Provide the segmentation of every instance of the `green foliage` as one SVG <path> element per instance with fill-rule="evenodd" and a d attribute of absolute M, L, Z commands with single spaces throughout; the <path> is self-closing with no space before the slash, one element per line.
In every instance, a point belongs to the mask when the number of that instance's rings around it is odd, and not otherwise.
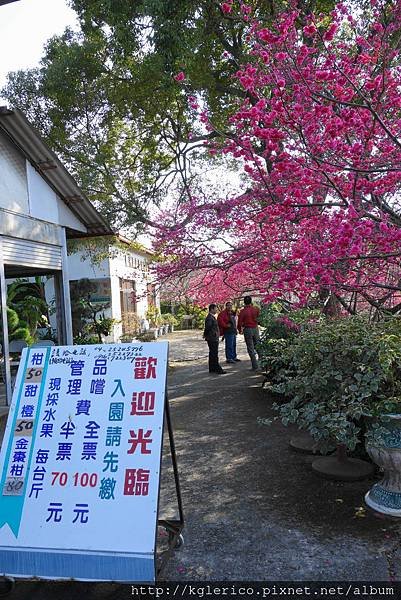
<path fill-rule="evenodd" d="M 18 315 L 15 310 L 14 310 L 9 307 L 7 307 L 7 322 L 8 326 L 9 334 L 16 329 L 19 323 L 19 319 Z"/>
<path fill-rule="evenodd" d="M 48 315 L 49 309 L 45 299 L 43 283 L 40 277 L 36 277 L 35 282 L 30 282 L 26 279 L 18 279 L 7 286 L 7 294 L 9 339 L 23 339 L 29 343 L 34 341 L 38 327 L 44 327 L 48 326 Z"/>
<path fill-rule="evenodd" d="M 395 318 L 387 322 L 372 324 L 359 317 L 350 317 L 345 319 L 330 320 L 309 326 L 284 348 L 282 360 L 285 366 L 277 376 L 273 390 L 289 398 L 288 402 L 276 407 L 284 424 L 295 423 L 302 429 L 307 429 L 323 448 L 328 449 L 338 444 L 343 444 L 353 450 L 358 442 L 359 423 L 363 415 L 375 415 L 388 412 L 399 411 L 401 404 L 401 373 L 400 369 L 401 349 L 401 320 Z"/>
<path fill-rule="evenodd" d="M 103 343 L 103 337 L 111 334 L 114 325 L 117 321 L 111 318 L 105 317 L 104 311 L 110 307 L 110 303 L 91 303 L 91 296 L 96 293 L 97 288 L 95 284 L 88 279 L 82 279 L 76 282 L 70 282 L 70 289 L 73 331 L 74 343 L 78 344 L 95 343 Z"/>
<path fill-rule="evenodd" d="M 163 323 L 174 326 L 174 327 L 178 326 L 179 322 L 175 316 L 171 313 L 162 313 L 161 316 L 163 320 Z"/>
<path fill-rule="evenodd" d="M 269 379 L 273 383 L 277 383 L 277 377 L 282 378 L 284 373 L 292 367 L 286 355 L 285 350 L 292 341 L 300 332 L 304 327 L 320 318 L 320 311 L 316 310 L 306 309 L 291 310 L 283 303 L 275 302 L 268 305 L 262 305 L 260 317 L 260 322 L 264 329 L 261 336 L 261 340 L 258 349 L 260 363 Z"/>
<path fill-rule="evenodd" d="M 31 335 L 29 329 L 26 327 L 19 327 L 19 326 L 13 330 L 9 336 L 9 341 L 14 340 L 25 340 L 29 346 L 34 340 Z"/>
<path fill-rule="evenodd" d="M 192 326 L 198 329 L 203 329 L 204 325 L 204 321 L 208 313 L 208 310 L 190 302 L 186 302 L 185 304 L 180 304 L 175 307 L 175 314 L 181 329 L 185 325 L 186 319 L 188 316 L 192 317 Z"/>
<path fill-rule="evenodd" d="M 153 328 L 160 326 L 162 323 L 162 318 L 160 314 L 160 310 L 155 306 L 151 305 L 152 306 L 149 306 L 146 312 L 146 317 L 150 322 L 150 326 Z"/>
<path fill-rule="evenodd" d="M 7 307 L 7 315 L 8 333 L 8 337 L 9 341 L 14 340 L 25 340 L 27 344 L 31 344 L 34 340 L 28 328 L 24 322 L 20 320 L 18 314 L 13 308 Z M 2 334 L 2 328 L 0 328 L 1 336 Z"/>
<path fill-rule="evenodd" d="M 193 94 L 210 114 L 217 130 L 225 136 L 229 116 L 245 93 L 232 76 L 241 64 L 253 60 L 247 39 L 248 26 L 241 19 L 223 15 L 220 2 L 213 0 L 72 0 L 70 4 L 77 12 L 81 27 L 81 32 L 66 31 L 48 42 L 40 69 L 11 73 L 1 95 L 23 111 L 73 173 L 91 199 L 96 201 L 106 219 L 116 227 L 130 226 L 140 231 L 145 226 L 150 205 L 159 204 L 165 196 L 167 185 L 177 186 L 184 193 L 195 171 L 190 172 L 189 151 L 192 158 L 210 159 L 202 144 L 187 142 L 198 142 L 218 135 L 205 133 L 187 102 L 188 93 Z M 283 0 L 250 0 L 256 16 L 267 24 L 289 4 Z M 300 23 L 311 10 L 328 12 L 333 6 L 333 0 L 304 0 L 299 6 L 301 10 Z M 174 80 L 174 74 L 183 70 L 187 80 L 179 86 Z"/>

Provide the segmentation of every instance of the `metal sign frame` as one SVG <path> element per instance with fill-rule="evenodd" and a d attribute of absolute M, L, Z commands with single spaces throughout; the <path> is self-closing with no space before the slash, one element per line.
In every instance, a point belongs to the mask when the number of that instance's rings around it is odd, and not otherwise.
<path fill-rule="evenodd" d="M 157 577 L 161 574 L 174 549 L 180 547 L 183 543 L 182 531 L 184 527 L 184 516 L 181 492 L 175 446 L 169 403 L 166 384 L 165 403 L 165 416 L 169 441 L 171 457 L 174 475 L 175 487 L 179 519 L 158 519 L 157 523 L 161 527 L 165 528 L 168 534 L 168 549 L 159 557 L 159 564 L 156 570 Z M 155 544 L 155 555 L 157 552 L 157 544 Z M 163 457 L 163 448 L 160 456 Z M 160 479 L 159 481 L 159 494 L 160 492 Z"/>

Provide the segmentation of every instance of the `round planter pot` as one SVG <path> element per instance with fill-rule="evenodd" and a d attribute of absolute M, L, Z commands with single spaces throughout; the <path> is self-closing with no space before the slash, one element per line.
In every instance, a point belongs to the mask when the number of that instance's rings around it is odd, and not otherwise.
<path fill-rule="evenodd" d="M 365 503 L 372 509 L 382 514 L 397 517 L 401 517 L 401 414 L 381 416 L 379 424 L 383 426 L 388 430 L 388 434 L 381 436 L 377 443 L 373 440 L 368 441 L 366 445 L 367 451 L 374 462 L 384 470 L 383 478 L 371 488 L 365 496 Z"/>

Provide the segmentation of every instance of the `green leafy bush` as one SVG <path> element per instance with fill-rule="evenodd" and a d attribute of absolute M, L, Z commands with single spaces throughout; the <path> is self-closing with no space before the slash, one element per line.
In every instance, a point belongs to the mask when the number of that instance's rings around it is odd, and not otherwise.
<path fill-rule="evenodd" d="M 187 322 L 186 317 L 191 316 L 192 318 L 192 327 L 202 329 L 204 325 L 204 321 L 207 315 L 208 310 L 194 304 L 187 304 L 183 305 L 179 305 L 176 309 L 176 318 L 178 319 L 180 328 L 183 328 Z"/>
<path fill-rule="evenodd" d="M 288 344 L 291 344 L 293 339 L 300 334 L 303 328 L 312 322 L 317 321 L 320 317 L 319 311 L 307 309 L 294 310 L 290 311 L 286 306 L 278 302 L 267 305 L 262 305 L 261 309 L 260 322 L 263 328 L 261 339 L 258 349 L 260 365 L 265 371 L 267 376 L 272 383 L 277 382 L 278 378 L 288 371 L 290 364 L 285 354 L 285 350 Z"/>
<path fill-rule="evenodd" d="M 302 429 L 308 430 L 324 449 L 329 449 L 340 443 L 353 450 L 359 441 L 360 423 L 362 415 L 372 415 L 401 409 L 400 397 L 401 321 L 396 319 L 383 323 L 373 324 L 359 317 L 351 317 L 317 323 L 305 329 L 284 348 L 282 360 L 286 366 L 278 374 L 273 390 L 290 398 L 287 403 L 275 406 L 284 424 L 295 423 Z"/>
<path fill-rule="evenodd" d="M 25 322 L 20 319 L 17 313 L 13 308 L 7 307 L 7 315 L 8 333 L 8 337 L 9 341 L 14 340 L 25 340 L 29 346 L 33 342 L 33 338 L 29 329 Z M 0 326 L 0 331 L 2 335 L 2 329 Z"/>
<path fill-rule="evenodd" d="M 178 326 L 179 323 L 175 316 L 171 313 L 162 313 L 161 318 L 162 316 L 163 323 L 174 326 Z"/>

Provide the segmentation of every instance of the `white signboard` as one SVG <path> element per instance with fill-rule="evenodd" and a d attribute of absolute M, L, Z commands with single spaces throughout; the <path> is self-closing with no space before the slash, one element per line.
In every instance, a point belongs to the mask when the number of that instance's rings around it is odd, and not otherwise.
<path fill-rule="evenodd" d="M 168 342 L 32 348 L 23 350 L 0 459 L 0 573 L 25 577 L 70 578 L 86 580 L 133 581 L 153 581 L 155 576 L 155 548 L 168 348 Z"/>

